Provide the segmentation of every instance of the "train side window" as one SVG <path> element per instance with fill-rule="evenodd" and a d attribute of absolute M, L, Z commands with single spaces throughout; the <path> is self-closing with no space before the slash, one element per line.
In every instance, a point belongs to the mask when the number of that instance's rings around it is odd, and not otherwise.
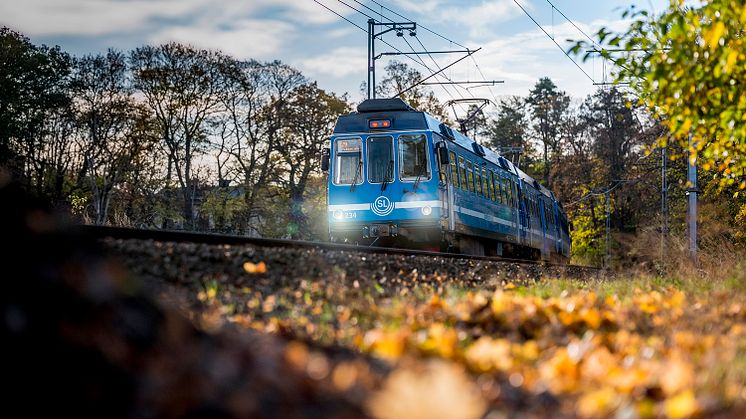
<path fill-rule="evenodd" d="M 502 176 L 501 178 L 499 174 L 495 174 L 495 188 L 496 198 L 498 203 L 503 204 L 502 191 Z"/>
<path fill-rule="evenodd" d="M 516 195 L 515 191 L 514 193 L 516 186 L 512 179 L 509 179 L 508 184 L 510 188 L 510 205 L 514 207 L 516 199 L 515 197 Z"/>
<path fill-rule="evenodd" d="M 489 183 L 488 172 L 486 168 L 482 168 L 482 186 L 483 194 L 485 198 L 490 199 L 490 190 Z"/>
<path fill-rule="evenodd" d="M 489 172 L 489 182 L 490 198 L 492 201 L 496 201 L 495 186 L 494 172 L 491 169 Z"/>
<path fill-rule="evenodd" d="M 458 160 L 459 164 L 459 168 L 460 176 L 459 174 L 461 189 L 465 191 L 469 190 L 468 189 L 467 186 L 466 165 L 463 157 L 459 157 Z"/>
<path fill-rule="evenodd" d="M 474 179 L 473 166 L 472 162 L 468 161 L 466 162 L 467 180 L 467 185 L 468 189 L 471 193 L 475 191 L 474 186 Z"/>
<path fill-rule="evenodd" d="M 474 167 L 475 173 L 475 189 L 478 195 L 483 195 L 482 178 L 482 174 L 481 169 L 480 169 L 478 164 L 475 164 L 475 169 Z"/>
<path fill-rule="evenodd" d="M 458 176 L 458 170 L 456 154 L 452 151 L 449 151 L 449 155 L 451 176 L 451 184 L 457 187 L 458 187 L 459 183 Z"/>

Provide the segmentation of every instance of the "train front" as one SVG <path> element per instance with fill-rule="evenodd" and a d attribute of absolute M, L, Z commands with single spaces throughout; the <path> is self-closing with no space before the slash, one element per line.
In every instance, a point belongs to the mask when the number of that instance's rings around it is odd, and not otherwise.
<path fill-rule="evenodd" d="M 339 117 L 328 151 L 328 214 L 330 241 L 366 245 L 421 248 L 434 250 L 440 247 L 443 200 L 443 192 L 439 186 L 436 154 L 434 150 L 428 115 L 414 110 L 398 99 L 367 100 L 358 107 L 358 112 Z"/>

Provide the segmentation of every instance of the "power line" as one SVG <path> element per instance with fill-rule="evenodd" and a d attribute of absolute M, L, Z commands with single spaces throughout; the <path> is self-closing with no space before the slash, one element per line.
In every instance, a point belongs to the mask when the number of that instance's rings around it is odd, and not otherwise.
<path fill-rule="evenodd" d="M 357 0 L 353 0 L 354 2 L 367 9 L 374 13 L 378 13 L 381 18 L 385 18 L 392 22 L 394 20 L 380 12 L 375 10 L 361 2 Z M 422 43 L 416 35 L 415 37 L 420 45 L 428 56 L 432 59 L 438 69 L 440 69 L 437 63 L 433 58 L 431 54 L 427 49 Z M 419 59 L 420 64 L 428 70 L 431 74 L 435 72 L 427 66 L 422 59 Z M 452 100 L 454 98 L 451 92 L 444 86 L 440 86 Z M 385 8 L 393 13 L 406 20 L 410 20 L 387 8 L 376 2 L 382 9 Z M 419 55 L 405 38 L 404 40 L 415 55 Z M 445 75 L 443 75 L 447 81 L 452 81 Z M 460 96 L 460 93 L 457 88 L 456 91 Z M 418 25 L 422 28 L 428 30 L 421 25 Z M 467 50 L 468 53 L 468 47 Z"/>
<path fill-rule="evenodd" d="M 546 36 L 552 40 L 552 41 L 563 53 L 591 82 L 595 83 L 595 80 L 576 62 L 570 56 L 556 41 L 527 11 L 517 0 L 513 0 L 516 5 L 537 25 Z"/>
<path fill-rule="evenodd" d="M 430 69 L 421 58 L 417 56 L 422 66 L 426 68 L 431 74 L 435 74 L 434 70 Z M 451 99 L 455 99 L 450 91 L 447 87 L 443 85 L 441 87 L 448 95 Z M 406 38 L 403 38 L 405 42 L 414 53 L 415 51 L 414 49 Z M 434 61 L 436 66 L 440 71 L 440 67 L 437 63 L 433 58 L 433 63 Z M 420 41 L 420 44 L 426 52 L 427 50 Z M 447 81 L 451 81 L 447 76 L 443 75 Z M 456 88 L 456 92 L 462 97 L 463 97 L 457 89 Z M 428 55 L 432 60 L 432 55 L 428 53 Z M 439 75 L 436 79 L 440 80 Z M 419 40 L 415 35 L 415 38 Z"/>
<path fill-rule="evenodd" d="M 419 27 L 444 40 L 468 50 L 469 48 L 426 27 L 420 24 Z M 387 7 L 376 0 L 370 0 L 375 4 L 401 18 L 409 20 L 408 18 Z M 476 61 L 476 60 L 472 54 L 471 58 L 480 74 L 483 79 L 487 79 L 484 75 Z M 497 104 L 497 100 L 492 88 L 489 88 L 490 93 Z M 466 89 L 465 90 L 473 97 L 473 95 L 470 90 Z M 421 41 L 417 40 L 422 44 Z M 450 80 L 447 76 L 445 77 Z"/>
<path fill-rule="evenodd" d="M 418 25 L 423 29 L 447 41 L 466 49 L 470 49 L 469 48 L 442 35 L 422 25 Z M 408 18 L 385 6 L 379 2 L 375 0 L 370 0 L 375 4 L 399 17 L 408 20 L 412 20 Z"/>
<path fill-rule="evenodd" d="M 469 48 L 442 35 L 422 25 L 417 25 L 421 28 L 451 43 L 459 46 L 468 50 Z M 372 0 L 375 4 L 401 18 L 408 20 L 410 19 L 395 11 L 385 6 L 376 0 Z M 427 53 L 433 63 L 441 72 L 443 70 L 431 54 Z M 486 79 L 473 56 L 474 55 L 470 55 L 476 67 L 483 79 Z M 415 38 L 423 49 L 423 50 L 428 51 L 418 36 L 415 36 Z M 352 0 L 374 12 L 378 12 L 373 9 L 361 3 L 357 0 Z M 456 92 L 463 100 L 465 97 L 457 87 Z M 476 96 L 468 89 L 463 89 L 473 98 Z M 496 101 L 496 97 L 490 86 L 489 88 L 490 93 Z M 452 82 L 451 78 L 444 74 L 442 75 L 448 81 Z M 421 64 L 432 73 L 433 71 L 423 63 Z M 464 106 L 459 103 L 459 107 L 464 111 Z M 453 98 L 449 91 L 448 93 L 449 97 Z M 383 13 L 378 13 L 383 17 Z M 387 19 L 392 20 L 387 15 Z"/>
<path fill-rule="evenodd" d="M 461 61 L 466 58 L 471 56 L 474 61 L 473 54 L 481 49 L 472 50 L 433 31 L 421 25 L 418 26 L 438 36 L 467 50 L 467 55 L 450 64 L 442 69 L 419 38 L 415 36 L 418 42 L 423 48 L 438 69 L 438 71 L 435 71 L 425 64 L 423 60 L 419 58 L 411 44 L 405 38 L 404 40 L 412 51 L 419 61 L 388 42 L 381 38 L 380 41 L 400 54 L 405 56 L 415 63 L 421 65 L 431 73 L 420 81 L 422 82 L 436 76 L 437 81 L 442 77 L 449 81 L 453 82 L 447 75 L 441 74 L 446 69 Z M 313 1 L 364 32 L 368 33 L 364 28 L 322 3 L 317 0 Z M 340 3 L 368 18 L 375 20 L 372 16 L 342 0 L 336 0 Z M 378 12 L 357 0 L 352 1 L 380 16 L 384 18 L 383 13 Z M 402 18 L 408 19 L 402 15 L 375 1 L 373 2 L 385 9 Z M 452 100 L 454 98 L 453 94 L 443 85 L 440 86 Z M 398 95 L 404 93 L 410 90 L 420 83 L 418 83 L 397 94 Z M 465 98 L 457 88 L 456 91 L 461 98 Z M 473 94 L 468 90 L 466 91 L 474 98 Z M 390 21 L 394 22 L 390 17 L 385 16 Z M 463 109 L 463 105 L 459 105 Z"/>
<path fill-rule="evenodd" d="M 374 19 L 375 20 L 373 17 L 358 9 L 350 5 L 344 1 L 342 0 L 336 0 L 339 2 L 343 4 L 353 10 L 365 16 L 370 19 Z M 354 1 L 356 0 L 352 0 Z"/>
<path fill-rule="evenodd" d="M 362 27 L 329 7 L 317 0 L 312 0 L 316 3 L 320 5 L 326 9 L 359 29 L 367 34 L 367 30 Z M 405 56 L 409 59 L 418 64 L 418 62 L 408 55 L 402 51 L 385 40 L 381 39 L 381 43 L 382 42 L 394 50 Z M 336 0 L 363 15 L 372 19 L 372 18 L 363 12 L 353 7 L 341 0 Z"/>
<path fill-rule="evenodd" d="M 465 56 L 451 63 L 445 67 L 441 69 L 438 73 L 443 72 L 445 70 L 449 68 L 482 49 L 480 48 L 477 49 L 470 52 Z M 426 81 L 430 78 L 435 77 L 437 73 L 434 73 L 429 76 L 402 91 L 398 92 L 395 96 L 397 96 L 407 92 L 417 86 Z"/>
<path fill-rule="evenodd" d="M 595 45 L 598 46 L 592 38 L 588 35 L 580 28 L 569 18 L 558 8 L 549 0 L 545 0 L 552 6 L 552 8 L 558 12 L 574 27 L 588 39 Z"/>
<path fill-rule="evenodd" d="M 486 78 L 480 67 L 477 62 L 472 55 L 472 60 L 479 73 L 482 78 L 482 79 L 486 80 Z M 487 86 L 490 93 L 495 101 L 495 106 L 497 106 L 498 100 L 494 92 L 490 86 Z"/>
<path fill-rule="evenodd" d="M 403 38 L 405 42 L 414 54 L 417 59 L 413 58 L 406 54 L 408 58 L 421 65 L 431 73 L 429 75 L 438 74 L 428 66 L 427 66 L 423 60 L 416 55 L 418 55 L 415 50 L 406 38 Z M 375 10 L 357 0 L 351 0 L 359 5 L 369 10 L 374 13 L 378 13 L 383 19 L 383 17 L 392 22 L 394 20 L 382 13 L 379 13 Z M 370 19 L 375 19 L 366 13 L 354 7 L 353 7 L 341 0 L 337 0 L 341 3 Z M 432 59 L 438 69 L 441 69 L 433 58 L 430 52 L 427 52 L 427 50 L 419 39 L 415 35 L 415 37 L 423 48 L 428 56 Z M 454 97 L 450 90 L 444 86 L 440 86 L 452 100 Z M 463 98 L 463 95 L 456 88 L 456 92 Z M 381 41 L 393 48 L 393 47 L 381 38 Z M 442 75 L 446 80 L 451 81 L 446 75 Z M 394 48 L 396 50 L 401 54 L 404 54 L 399 49 Z M 436 78 L 440 81 L 440 75 Z M 405 19 L 405 17 L 399 16 Z"/>
<path fill-rule="evenodd" d="M 343 19 L 349 23 L 355 26 L 361 30 L 367 33 L 367 31 L 362 27 L 344 16 L 325 5 L 317 0 L 312 0 L 316 3 L 320 5 L 329 11 L 333 13 L 339 17 Z"/>

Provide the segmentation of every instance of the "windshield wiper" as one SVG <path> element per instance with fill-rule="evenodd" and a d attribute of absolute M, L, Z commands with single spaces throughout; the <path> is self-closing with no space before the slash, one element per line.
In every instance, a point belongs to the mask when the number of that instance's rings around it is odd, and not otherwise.
<path fill-rule="evenodd" d="M 424 173 L 426 168 L 426 164 L 422 165 L 420 165 L 419 168 L 417 176 L 415 182 L 413 186 L 413 191 L 416 191 L 421 178 Z"/>
<path fill-rule="evenodd" d="M 357 185 L 357 181 L 360 173 L 363 162 L 362 161 L 362 156 L 360 156 L 356 170 L 355 176 L 354 177 L 350 188 L 350 192 L 354 191 Z"/>
<path fill-rule="evenodd" d="M 394 161 L 392 158 L 389 162 L 387 170 L 384 176 L 384 177 L 381 188 L 382 193 L 386 189 L 387 185 L 392 179 L 389 178 L 389 174 L 391 174 L 391 178 L 393 178 L 393 172 L 392 174 L 393 169 Z"/>

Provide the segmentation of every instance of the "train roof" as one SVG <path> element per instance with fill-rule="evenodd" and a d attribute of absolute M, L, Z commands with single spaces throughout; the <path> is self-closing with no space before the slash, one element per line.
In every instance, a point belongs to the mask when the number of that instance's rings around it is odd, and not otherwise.
<path fill-rule="evenodd" d="M 418 111 L 399 98 L 391 98 L 387 99 L 369 99 L 362 102 L 357 106 L 357 111 L 339 117 L 334 129 L 334 134 L 369 132 L 368 120 L 380 118 L 392 120 L 390 129 L 379 131 L 423 130 L 430 130 L 438 132 L 449 140 L 472 153 L 476 154 L 520 178 L 523 182 L 529 184 L 546 196 L 556 200 L 552 192 L 498 153 L 479 144 L 474 140 L 447 125 L 426 112 Z"/>

